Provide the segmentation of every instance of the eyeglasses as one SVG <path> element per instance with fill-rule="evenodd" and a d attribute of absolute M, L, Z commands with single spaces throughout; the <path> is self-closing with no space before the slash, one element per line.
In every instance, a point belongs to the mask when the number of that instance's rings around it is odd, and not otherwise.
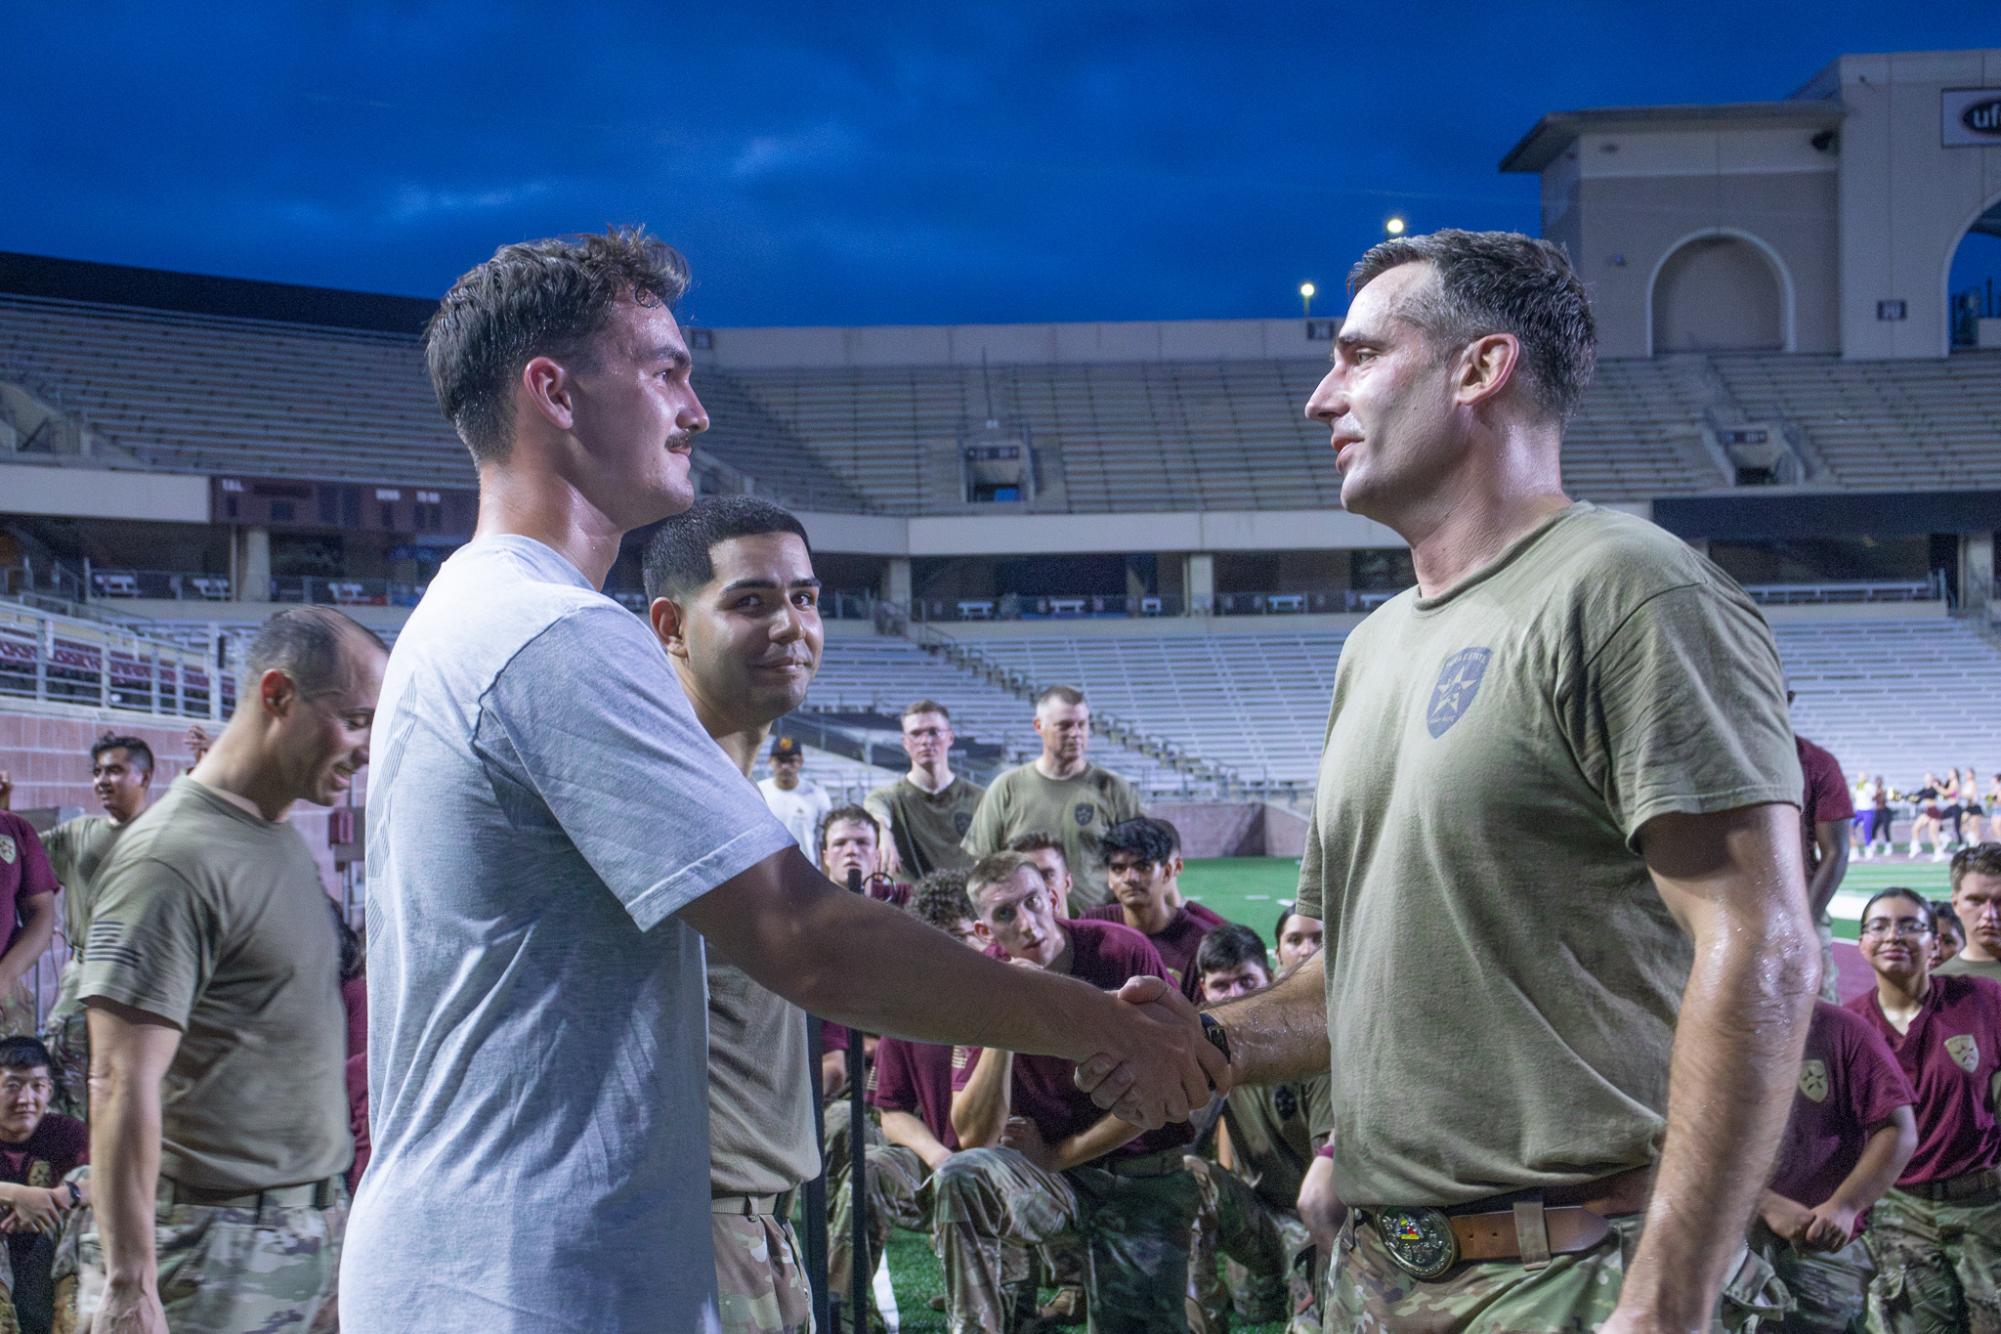
<path fill-rule="evenodd" d="M 1932 926 L 1920 919 L 1898 919 L 1894 921 L 1878 918 L 1862 924 L 1860 935 L 1878 937 L 1894 935 L 1900 938 L 1915 938 L 1932 933 Z"/>

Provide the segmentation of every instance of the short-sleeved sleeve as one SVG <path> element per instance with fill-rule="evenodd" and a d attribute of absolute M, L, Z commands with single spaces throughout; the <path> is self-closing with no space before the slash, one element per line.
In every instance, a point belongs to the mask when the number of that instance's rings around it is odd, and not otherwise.
<path fill-rule="evenodd" d="M 1619 828 L 1632 843 L 1645 823 L 1664 813 L 1704 814 L 1769 803 L 1800 804 L 1803 781 L 1786 710 L 1781 667 L 1769 631 L 1754 608 L 1705 582 L 1657 593 L 1631 612 L 1570 682 L 1560 715 L 1578 764 L 1602 795 Z"/>
<path fill-rule="evenodd" d="M 25 820 L 10 821 L 16 846 L 16 856 L 20 859 L 21 875 L 16 901 L 38 895 L 54 893 L 59 886 L 48 855 L 40 838 Z"/>
<path fill-rule="evenodd" d="M 1884 1038 L 1864 1020 L 1841 1024 L 1846 1069 L 1845 1088 L 1852 1125 L 1873 1129 L 1887 1122 L 1899 1106 L 1913 1106 L 1916 1101 L 1915 1093 Z"/>
<path fill-rule="evenodd" d="M 1113 824 L 1143 815 L 1142 805 L 1132 784 L 1120 776 L 1114 775 L 1112 790 L 1108 795 L 1108 803 L 1112 808 Z"/>
<path fill-rule="evenodd" d="M 1003 774 L 985 793 L 975 811 L 969 829 L 961 844 L 963 850 L 976 859 L 1001 849 L 1006 833 L 1008 778 Z"/>
<path fill-rule="evenodd" d="M 964 1090 L 970 1080 L 984 1048 L 976 1046 L 955 1046 L 952 1051 L 951 1062 L 951 1085 L 954 1093 Z"/>
<path fill-rule="evenodd" d="M 1334 1123 L 1332 1104 L 1332 1074 L 1312 1077 L 1301 1086 L 1309 1131 L 1316 1148 L 1331 1137 Z"/>
<path fill-rule="evenodd" d="M 525 783 L 642 931 L 705 893 L 793 843 L 790 834 L 698 723 L 659 647 L 629 612 L 607 603 L 581 608 L 553 622 L 515 655 L 483 696 L 476 740 L 498 784 Z"/>
<path fill-rule="evenodd" d="M 871 1073 L 868 1097 L 870 1104 L 881 1110 L 905 1112 L 915 1114 L 920 1111 L 916 1094 L 916 1079 L 909 1063 L 907 1046 L 902 1040 L 885 1038 L 878 1043 L 876 1060 Z"/>
<path fill-rule="evenodd" d="M 146 1012 L 185 1029 L 196 1000 L 212 973 L 217 947 L 216 926 L 193 886 L 178 872 L 150 857 L 116 861 L 100 874 L 78 992 L 80 999 L 103 998 Z"/>
<path fill-rule="evenodd" d="M 1817 747 L 1802 757 L 1810 762 L 1803 765 L 1806 797 L 1805 807 L 1815 824 L 1844 822 L 1852 819 L 1855 813 L 1852 795 L 1835 757 L 1825 750 Z"/>

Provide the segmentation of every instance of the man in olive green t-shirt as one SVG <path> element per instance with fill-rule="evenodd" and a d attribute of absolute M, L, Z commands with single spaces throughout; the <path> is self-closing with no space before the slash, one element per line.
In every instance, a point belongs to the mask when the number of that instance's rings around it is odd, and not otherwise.
<path fill-rule="evenodd" d="M 304 607 L 277 614 L 260 629 L 247 651 L 238 708 L 212 750 L 127 832 L 101 872 L 78 993 L 87 1008 L 95 1068 L 91 1156 L 94 1219 L 79 1236 L 78 1327 L 170 1328 L 178 1334 L 305 1330 L 330 1314 L 346 1210 L 343 1174 L 353 1158 L 345 1081 L 346 1023 L 326 894 L 311 853 L 285 816 L 297 801 L 334 805 L 363 766 L 386 650 L 373 634 L 329 608 Z"/>
<path fill-rule="evenodd" d="M 901 742 L 911 761 L 910 770 L 896 781 L 868 792 L 863 804 L 887 831 L 883 871 L 915 882 L 935 870 L 968 868 L 973 860 L 961 846 L 986 789 L 953 773 L 949 753 L 956 738 L 947 706 L 925 698 L 906 707 L 901 719 Z"/>
<path fill-rule="evenodd" d="M 998 774 L 980 804 L 961 846 L 974 859 L 1005 849 L 1021 834 L 1044 832 L 1061 839 L 1074 882 L 1071 894 L 1073 910 L 1080 912 L 1106 904 L 1111 899 L 1100 855 L 1102 836 L 1113 824 L 1143 814 L 1136 793 L 1124 779 L 1087 761 L 1091 710 L 1081 690 L 1056 684 L 1036 696 L 1034 724 L 1043 746 L 1036 760 Z"/>
<path fill-rule="evenodd" d="M 1594 325 L 1583 287 L 1558 246 L 1515 234 L 1449 231 L 1381 243 L 1358 263 L 1331 367 L 1306 409 L 1329 429 L 1344 509 L 1394 528 L 1409 544 L 1418 584 L 1373 613 L 1347 638 L 1338 667 L 1297 909 L 1325 921 L 1325 951 L 1264 994 L 1217 1008 L 1237 1080 L 1263 1082 L 1332 1068 L 1336 1184 L 1355 1212 L 1328 1285 L 1328 1328 L 1601 1328 L 1614 1333 L 1734 1325 L 1783 1304 L 1782 1291 L 1742 1238 L 1789 1111 L 1818 971 L 1799 837 L 1801 779 L 1775 646 L 1758 609 L 1723 572 L 1645 520 L 1572 502 L 1561 489 L 1561 435 L 1594 366 Z M 1125 997 L 1174 1002 L 1138 984 Z"/>
<path fill-rule="evenodd" d="M 52 1071 L 57 1090 L 54 1107 L 61 1112 L 87 1120 L 88 1038 L 84 1012 L 76 992 L 91 912 L 96 876 L 123 834 L 148 807 L 155 760 L 149 744 L 139 737 L 107 734 L 91 747 L 93 789 L 105 812 L 102 816 L 81 816 L 57 826 L 43 837 L 43 844 L 62 889 L 64 934 L 69 951 L 55 1003 L 44 1020 L 43 1035 L 54 1063 Z"/>
<path fill-rule="evenodd" d="M 1950 867 L 1951 907 L 1965 929 L 1966 945 L 1954 958 L 1936 970 L 1939 974 L 1960 974 L 1982 976 L 2001 983 L 2001 841 L 1992 841 L 1963 848 L 1953 858 Z"/>

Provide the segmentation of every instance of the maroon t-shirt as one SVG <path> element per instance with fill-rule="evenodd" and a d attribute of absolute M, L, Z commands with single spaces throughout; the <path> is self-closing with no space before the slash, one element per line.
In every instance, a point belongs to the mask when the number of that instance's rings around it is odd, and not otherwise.
<path fill-rule="evenodd" d="M 1770 1189 L 1809 1208 L 1827 1200 L 1852 1170 L 1870 1136 L 1889 1121 L 1898 1107 L 1915 1104 L 1915 1095 L 1886 1042 L 1866 1019 L 1833 1004 L 1815 1003 L 1794 1100 Z"/>
<path fill-rule="evenodd" d="M 1169 975 L 1191 1000 L 1201 1001 L 1201 976 L 1194 963 L 1202 941 L 1211 931 L 1225 924 L 1225 919 L 1198 903 L 1186 902 L 1163 931 L 1148 936 L 1166 965 Z M 1125 924 L 1124 909 L 1116 901 L 1085 911 L 1082 919 Z"/>
<path fill-rule="evenodd" d="M 1914 1108 L 1919 1144 L 1899 1181 L 1900 1186 L 1948 1180 L 2001 1163 L 2001 1127 L 1988 1100 L 1991 1083 L 2001 1069 L 2001 983 L 1973 976 L 1932 974 L 1930 991 L 1906 1034 L 1899 1034 L 1881 1011 L 1874 988 L 1845 1006 L 1865 1018 L 1886 1042 L 1916 1094 Z"/>
<path fill-rule="evenodd" d="M 1017 1054 L 1013 1061 L 1011 1113 L 1032 1120 L 1047 1143 L 1054 1143 L 1083 1132 L 1106 1115 L 1072 1081 L 1076 1063 L 1055 1057 Z M 1069 933 L 1072 946 L 1070 976 L 1104 990 L 1117 989 L 1133 976 L 1152 976 L 1172 980 L 1157 950 L 1145 935 L 1121 924 L 1091 920 L 1059 920 L 1059 926 Z M 1109 1156 L 1134 1156 L 1150 1154 L 1191 1142 L 1194 1128 L 1184 1121 L 1142 1134 Z M 969 1082 L 981 1049 L 961 1048 L 953 1056 L 953 1091 L 958 1092 Z M 997 959 L 1007 957 L 997 944 L 986 952 Z"/>
<path fill-rule="evenodd" d="M 19 929 L 18 911 L 21 900 L 40 894 L 52 894 L 59 886 L 39 837 L 25 819 L 10 812 L 0 811 L 0 954 L 10 947 Z"/>
<path fill-rule="evenodd" d="M 31 1136 L 19 1144 L 0 1142 L 0 1182 L 48 1188 L 60 1183 L 70 1171 L 88 1161 L 89 1139 L 88 1128 L 82 1121 L 57 1113 L 46 1114 Z"/>
<path fill-rule="evenodd" d="M 1805 778 L 1801 813 L 1808 867 L 1812 868 L 1814 853 L 1814 831 L 1819 823 L 1850 821 L 1855 814 L 1851 792 L 1837 758 L 1818 745 L 1796 735 L 1796 751 Z"/>
<path fill-rule="evenodd" d="M 340 987 L 347 1023 L 347 1055 L 344 1071 L 350 1110 L 350 1126 L 355 1142 L 355 1157 L 346 1175 L 351 1192 L 356 1186 L 368 1163 L 372 1150 L 368 1124 L 366 978 L 365 974 L 344 980 Z"/>
<path fill-rule="evenodd" d="M 869 1078 L 869 1102 L 880 1110 L 915 1114 L 945 1147 L 955 1151 L 960 1147 L 951 1124 L 950 1110 L 953 1081 L 954 1048 L 948 1044 L 922 1043 L 887 1037 L 879 1041 L 875 1062 Z"/>

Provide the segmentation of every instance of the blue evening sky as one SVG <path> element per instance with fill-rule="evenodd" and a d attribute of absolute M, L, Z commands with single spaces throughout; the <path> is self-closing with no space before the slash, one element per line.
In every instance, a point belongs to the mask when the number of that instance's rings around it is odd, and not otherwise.
<path fill-rule="evenodd" d="M 642 220 L 687 251 L 697 278 L 688 314 L 708 324 L 849 324 L 1273 316 L 1297 313 L 1299 281 L 1317 280 L 1332 314 L 1343 269 L 1397 212 L 1413 226 L 1536 227 L 1535 180 L 1496 172 L 1500 156 L 1545 112 L 1579 107 L 1756 100 L 1784 97 L 1840 52 L 1971 48 L 2001 39 L 1993 1 L 1654 4 L 1541 0 L 1463 4 L 822 4 L 317 0 L 179 5 L 26 1 L 0 7 L 7 85 L 0 95 L 0 249 L 430 297 L 502 241 Z"/>

